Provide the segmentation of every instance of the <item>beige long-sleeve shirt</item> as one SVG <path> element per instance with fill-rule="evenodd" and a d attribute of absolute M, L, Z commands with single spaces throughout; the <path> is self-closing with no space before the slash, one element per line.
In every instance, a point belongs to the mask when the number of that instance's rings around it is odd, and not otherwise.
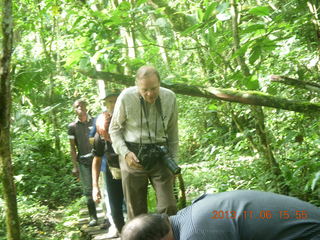
<path fill-rule="evenodd" d="M 116 103 L 112 119 L 110 124 L 109 131 L 114 149 L 116 153 L 124 157 L 130 151 L 126 146 L 125 141 L 129 142 L 140 143 L 140 137 L 142 137 L 142 143 L 162 143 L 166 142 L 165 137 L 165 133 L 159 110 L 157 108 L 156 104 L 152 104 L 146 103 L 147 118 L 146 118 L 140 102 L 140 96 L 138 92 L 138 88 L 136 86 L 125 89 L 119 96 Z M 175 160 L 177 161 L 178 147 L 179 142 L 178 137 L 178 114 L 175 94 L 171 90 L 160 87 L 159 98 L 160 96 L 164 120 L 164 124 L 168 134 L 169 150 Z M 148 119 L 151 138 L 151 142 L 150 142 L 147 125 L 147 119 Z M 141 124 L 141 112 L 142 114 L 142 127 Z"/>

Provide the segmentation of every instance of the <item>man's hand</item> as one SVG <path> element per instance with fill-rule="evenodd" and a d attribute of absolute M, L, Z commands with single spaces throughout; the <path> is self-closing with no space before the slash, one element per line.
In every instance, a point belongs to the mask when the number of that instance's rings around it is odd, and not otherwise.
<path fill-rule="evenodd" d="M 93 187 L 92 194 L 92 195 L 94 202 L 99 203 L 100 203 L 101 197 L 101 195 L 99 187 Z"/>
<path fill-rule="evenodd" d="M 139 160 L 133 152 L 130 152 L 126 154 L 125 159 L 129 167 L 139 169 L 143 169 L 142 165 L 139 162 Z"/>

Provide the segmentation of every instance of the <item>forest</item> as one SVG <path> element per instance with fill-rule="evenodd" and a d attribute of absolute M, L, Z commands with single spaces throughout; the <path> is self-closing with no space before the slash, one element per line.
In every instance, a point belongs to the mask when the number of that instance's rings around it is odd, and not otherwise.
<path fill-rule="evenodd" d="M 241 189 L 269 191 L 293 196 L 320 206 L 320 148 L 319 123 L 320 101 L 320 19 L 320 0 L 125 0 L 2 0 L 0 19 L 2 23 L 0 65 L 0 167 L 0 239 L 28 240 L 81 239 L 74 224 L 83 205 L 79 183 L 73 175 L 67 131 L 68 124 L 75 119 L 72 103 L 79 98 L 87 100 L 91 116 L 95 116 L 102 111 L 99 98 L 103 89 L 133 87 L 136 70 L 143 65 L 153 65 L 160 72 L 162 85 L 174 91 L 177 95 L 179 114 L 180 164 L 184 181 L 187 204 L 204 192 L 220 192 Z M 155 197 L 150 189 L 149 205 L 150 211 L 154 211 Z"/>

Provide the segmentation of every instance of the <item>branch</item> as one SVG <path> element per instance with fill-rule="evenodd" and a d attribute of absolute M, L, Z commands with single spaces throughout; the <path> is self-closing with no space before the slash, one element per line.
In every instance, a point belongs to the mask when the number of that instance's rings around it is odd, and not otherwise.
<path fill-rule="evenodd" d="M 304 89 L 313 91 L 320 92 L 320 85 L 312 82 L 305 82 L 300 80 L 287 77 L 283 76 L 276 75 L 272 75 L 271 77 L 271 81 L 273 82 L 277 82 L 297 87 Z"/>
<path fill-rule="evenodd" d="M 235 102 L 239 103 L 259 106 L 263 106 L 281 109 L 298 112 L 309 113 L 315 113 L 320 111 L 320 104 L 318 104 L 287 99 L 269 95 L 261 92 L 251 91 L 242 91 L 234 89 L 224 89 L 209 87 L 203 87 L 181 84 L 162 82 L 161 84 L 162 86 L 172 90 L 176 93 L 179 94 L 196 97 L 201 97 L 213 99 L 217 99 L 230 102 Z M 106 72 L 90 71 L 79 70 L 79 72 L 93 79 L 100 79 L 120 84 L 127 86 L 133 86 L 135 81 L 134 82 L 134 77 Z"/>

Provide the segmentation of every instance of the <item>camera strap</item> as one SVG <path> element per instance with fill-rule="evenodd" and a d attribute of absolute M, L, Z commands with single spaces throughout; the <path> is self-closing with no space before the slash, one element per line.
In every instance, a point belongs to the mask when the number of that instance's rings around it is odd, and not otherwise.
<path fill-rule="evenodd" d="M 152 143 L 152 139 L 151 137 L 149 121 L 148 121 L 146 108 L 145 103 L 145 102 L 142 96 L 140 96 L 141 112 L 140 110 L 141 119 L 140 117 L 141 122 L 140 127 L 141 128 L 140 135 L 140 147 L 142 144 L 142 122 L 143 116 L 142 109 L 143 111 L 145 116 L 147 128 L 148 130 L 148 135 L 150 142 L 151 143 Z M 157 114 L 155 120 L 156 118 L 155 131 L 155 141 L 156 143 L 157 126 Z"/>
<path fill-rule="evenodd" d="M 159 96 L 156 101 L 156 106 L 160 114 L 161 119 L 162 121 L 162 125 L 165 136 L 167 146 L 169 149 L 169 144 L 168 137 L 167 128 L 166 130 L 165 125 L 163 113 L 161 102 L 160 96 Z"/>

